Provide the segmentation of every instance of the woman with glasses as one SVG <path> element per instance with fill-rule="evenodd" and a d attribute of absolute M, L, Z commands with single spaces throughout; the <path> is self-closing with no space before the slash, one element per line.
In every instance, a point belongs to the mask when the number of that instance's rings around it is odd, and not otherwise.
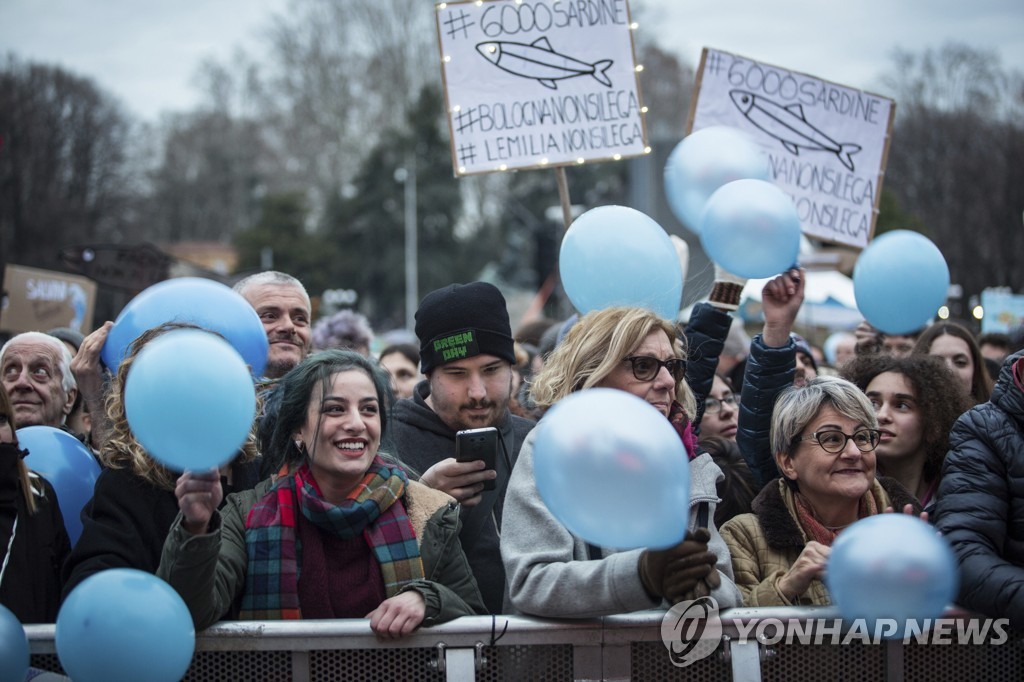
<path fill-rule="evenodd" d="M 573 326 L 530 384 L 535 404 L 545 410 L 574 392 L 599 387 L 622 390 L 644 399 L 668 419 L 679 435 L 689 459 L 691 489 L 689 515 L 689 533 L 676 547 L 659 551 L 640 549 L 626 551 L 594 546 L 571 534 L 548 510 L 539 496 L 534 478 L 533 449 L 537 428 L 525 440 L 506 492 L 501 550 L 507 573 L 511 603 L 516 611 L 540 617 L 585 618 L 656 608 L 665 601 L 671 603 L 711 594 L 722 609 L 740 604 L 739 594 L 733 581 L 729 553 L 715 526 L 716 484 L 723 476 L 708 454 L 699 454 L 689 416 L 694 413 L 695 401 L 685 381 L 689 369 L 671 323 L 644 309 L 617 307 L 588 313 Z"/>
<path fill-rule="evenodd" d="M 882 354 L 858 356 L 843 367 L 843 375 L 865 392 L 877 415 L 881 439 L 876 452 L 879 472 L 897 480 L 917 498 L 926 511 L 931 511 L 939 484 L 942 463 L 949 448 L 949 435 L 955 421 L 968 407 L 968 399 L 960 384 L 939 358 L 921 353 L 913 353 L 902 357 Z"/>
<path fill-rule="evenodd" d="M 727 379 L 715 374 L 711 390 L 704 402 L 703 415 L 700 424 L 699 440 L 702 445 L 707 438 L 720 438 L 735 443 L 738 425 L 738 401 Z"/>
<path fill-rule="evenodd" d="M 920 511 L 912 497 L 896 480 L 876 477 L 875 451 L 880 438 L 875 410 L 863 392 L 850 382 L 836 377 L 817 377 L 803 387 L 786 388 L 779 397 L 772 416 L 771 443 L 781 478 L 763 489 L 753 503 L 754 512 L 733 518 L 721 530 L 731 553 L 736 581 L 748 606 L 829 604 L 830 600 L 822 578 L 833 541 L 842 530 L 859 519 L 896 508 L 912 514 Z"/>

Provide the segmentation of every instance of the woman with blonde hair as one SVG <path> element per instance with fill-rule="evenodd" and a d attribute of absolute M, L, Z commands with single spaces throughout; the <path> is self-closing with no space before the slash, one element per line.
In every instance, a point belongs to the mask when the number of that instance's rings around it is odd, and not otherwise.
<path fill-rule="evenodd" d="M 7 392 L 0 389 L 0 603 L 11 611 L 22 624 L 55 622 L 60 602 L 60 567 L 70 551 L 70 543 L 55 491 L 48 481 L 29 469 L 24 459 L 28 452 L 20 448 L 16 437 L 12 406 Z"/>
<path fill-rule="evenodd" d="M 109 568 L 134 568 L 152 573 L 156 571 L 165 537 L 178 511 L 174 490 L 178 473 L 169 470 L 151 456 L 136 439 L 129 426 L 124 406 L 124 389 L 128 374 L 135 359 L 146 344 L 164 333 L 179 329 L 196 329 L 195 324 L 167 323 L 144 332 L 132 343 L 127 356 L 120 364 L 106 400 L 106 412 L 112 429 L 99 454 L 103 469 L 95 484 L 93 497 L 82 510 L 82 532 L 63 569 L 65 596 L 87 577 Z M 251 489 L 259 480 L 257 454 L 254 437 L 250 437 L 232 462 L 221 469 L 228 490 Z M 168 405 L 167 419 L 175 419 L 173 405 Z M 201 383 L 197 381 L 197 391 L 202 390 Z"/>
<path fill-rule="evenodd" d="M 510 601 L 518 612 L 544 617 L 595 617 L 658 607 L 664 601 L 672 603 L 710 593 L 722 608 L 739 605 L 739 594 L 733 582 L 729 553 L 715 526 L 716 484 L 723 476 L 708 454 L 699 454 L 689 415 L 694 414 L 696 401 L 685 380 L 687 369 L 684 350 L 672 324 L 646 309 L 617 307 L 587 313 L 569 331 L 531 383 L 532 396 L 539 407 L 545 410 L 572 393 L 598 387 L 622 390 L 643 399 L 668 419 L 679 435 L 689 459 L 691 490 L 689 517 L 689 532 L 677 546 L 664 550 L 639 549 L 627 551 L 597 547 L 570 533 L 548 510 L 538 494 L 533 467 L 533 449 L 538 429 L 533 430 L 523 445 L 506 493 L 501 550 L 508 577 Z"/>

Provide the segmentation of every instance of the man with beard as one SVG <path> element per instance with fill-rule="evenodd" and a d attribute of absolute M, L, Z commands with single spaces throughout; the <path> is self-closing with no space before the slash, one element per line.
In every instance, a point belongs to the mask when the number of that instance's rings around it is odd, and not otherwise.
<path fill-rule="evenodd" d="M 514 345 L 505 299 L 495 286 L 482 282 L 449 285 L 425 295 L 416 314 L 415 332 L 420 341 L 420 365 L 426 378 L 417 385 L 411 398 L 398 401 L 392 411 L 394 445 L 401 460 L 422 473 L 421 482 L 453 496 L 463 506 L 460 540 L 489 612 L 503 613 L 505 574 L 499 547 L 502 505 L 511 471 L 523 442 L 535 422 L 511 414 L 508 407 L 511 394 Z M 485 469 L 483 461 L 458 462 L 454 458 L 457 431 L 495 426 L 499 433 L 499 450 L 494 469 Z M 484 490 L 485 481 L 494 481 L 493 489 Z"/>
<path fill-rule="evenodd" d="M 287 274 L 275 271 L 265 271 L 247 277 L 236 283 L 233 289 L 247 300 L 257 313 L 265 329 L 269 345 L 268 355 L 264 375 L 267 379 L 278 380 L 310 353 L 312 340 L 311 325 L 311 302 L 306 290 L 299 280 Z"/>

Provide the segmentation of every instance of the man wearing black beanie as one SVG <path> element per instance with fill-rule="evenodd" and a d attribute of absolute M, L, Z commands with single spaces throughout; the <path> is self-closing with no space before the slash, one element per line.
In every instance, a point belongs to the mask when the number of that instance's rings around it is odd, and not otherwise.
<path fill-rule="evenodd" d="M 511 394 L 514 345 L 505 299 L 497 288 L 483 281 L 466 284 L 452 284 L 425 295 L 417 312 L 415 330 L 420 342 L 421 370 L 427 378 L 416 386 L 412 397 L 398 401 L 393 408 L 391 433 L 399 459 L 422 473 L 421 482 L 451 495 L 462 504 L 462 527 L 459 537 L 489 612 L 502 614 L 505 591 L 505 574 L 499 546 L 502 507 L 509 476 L 525 437 L 534 426 L 534 422 L 511 414 L 508 407 Z M 482 461 L 458 462 L 454 459 L 456 431 L 487 427 L 498 428 L 499 450 L 494 469 L 484 469 Z M 484 490 L 485 481 L 494 481 L 493 490 Z"/>

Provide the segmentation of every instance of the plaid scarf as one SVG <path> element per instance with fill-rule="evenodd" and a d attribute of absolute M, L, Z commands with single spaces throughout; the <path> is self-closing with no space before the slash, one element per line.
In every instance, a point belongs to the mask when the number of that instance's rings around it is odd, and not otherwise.
<path fill-rule="evenodd" d="M 395 596 L 404 585 L 424 577 L 423 564 L 414 532 L 401 499 L 408 483 L 406 473 L 399 467 L 390 467 L 378 456 L 372 463 L 363 479 L 340 506 L 324 501 L 306 463 L 293 475 L 281 479 L 252 509 L 247 517 L 245 538 L 248 558 L 246 581 L 239 618 L 243 620 L 280 620 L 301 618 L 298 585 L 301 569 L 301 547 L 296 535 L 297 521 L 296 508 L 320 530 L 348 540 L 361 532 L 380 566 L 387 596 Z"/>
<path fill-rule="evenodd" d="M 694 435 L 691 422 L 683 406 L 678 402 L 673 400 L 668 418 L 673 427 L 679 435 L 687 454 L 688 460 L 691 461 L 697 457 L 697 441 Z"/>

